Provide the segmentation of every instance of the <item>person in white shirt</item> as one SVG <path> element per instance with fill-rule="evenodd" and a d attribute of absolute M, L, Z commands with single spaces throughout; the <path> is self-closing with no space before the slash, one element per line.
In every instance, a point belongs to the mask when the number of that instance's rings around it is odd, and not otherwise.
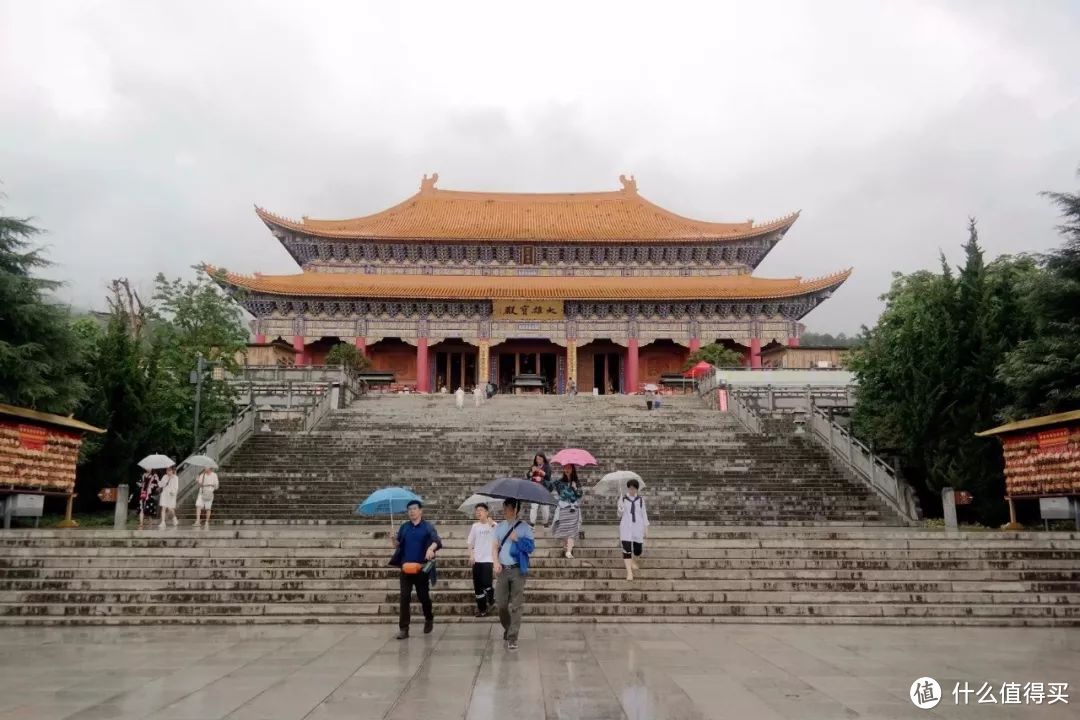
<path fill-rule="evenodd" d="M 493 580 L 494 546 L 493 540 L 496 523 L 491 519 L 489 507 L 484 503 L 479 503 L 475 509 L 476 522 L 472 525 L 468 538 L 469 557 L 472 564 L 472 575 L 477 608 L 475 617 L 487 617 L 494 600 Z"/>
<path fill-rule="evenodd" d="M 212 468 L 204 468 L 197 477 L 198 492 L 195 504 L 196 512 L 195 525 L 196 529 L 201 526 L 208 529 L 210 521 L 214 495 L 219 486 L 219 478 Z M 205 509 L 205 525 L 201 525 L 201 513 Z"/>
<path fill-rule="evenodd" d="M 620 538 L 624 563 L 627 575 L 626 579 L 631 582 L 634 578 L 633 571 L 639 569 L 636 559 L 642 555 L 644 542 L 647 536 L 647 530 L 649 522 L 643 498 L 638 494 L 639 484 L 637 480 L 631 479 L 626 482 L 626 493 L 618 500 L 617 509 L 620 519 Z"/>
<path fill-rule="evenodd" d="M 475 406 L 478 407 L 483 404 L 485 400 L 484 391 L 482 385 L 478 384 L 473 391 L 475 403 Z"/>
<path fill-rule="evenodd" d="M 458 387 L 454 394 L 455 396 L 455 402 L 458 409 L 463 409 L 464 407 L 465 391 L 460 387 Z"/>
<path fill-rule="evenodd" d="M 159 503 L 161 514 L 160 530 L 165 530 L 167 526 L 167 518 L 171 514 L 174 529 L 179 525 L 176 512 L 179 489 L 179 479 L 177 475 L 175 466 L 170 466 L 160 481 L 161 490 Z"/>

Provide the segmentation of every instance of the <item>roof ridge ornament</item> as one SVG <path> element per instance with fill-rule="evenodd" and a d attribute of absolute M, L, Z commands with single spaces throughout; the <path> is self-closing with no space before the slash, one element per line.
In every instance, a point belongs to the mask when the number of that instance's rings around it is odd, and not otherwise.
<path fill-rule="evenodd" d="M 623 187 L 623 191 L 632 194 L 637 194 L 637 184 L 634 175 L 627 176 L 620 173 L 619 180 Z"/>
<path fill-rule="evenodd" d="M 437 171 L 429 177 L 426 173 L 423 175 L 420 187 L 420 192 L 428 192 L 436 190 L 435 186 L 439 178 Z"/>

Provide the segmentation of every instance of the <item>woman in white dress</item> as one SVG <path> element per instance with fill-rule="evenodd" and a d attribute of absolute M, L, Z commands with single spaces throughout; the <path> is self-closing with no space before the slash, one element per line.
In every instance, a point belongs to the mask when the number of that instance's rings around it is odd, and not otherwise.
<path fill-rule="evenodd" d="M 210 520 L 214 495 L 219 486 L 219 478 L 212 468 L 204 468 L 197 477 L 198 493 L 195 503 L 196 513 L 195 528 L 203 527 L 208 529 Z M 205 526 L 202 526 L 201 512 L 205 510 Z"/>
<path fill-rule="evenodd" d="M 179 489 L 179 479 L 177 475 L 175 466 L 170 466 L 160 481 L 161 489 L 159 503 L 161 514 L 160 530 L 165 530 L 167 518 L 171 514 L 174 529 L 178 525 L 176 511 Z"/>
<path fill-rule="evenodd" d="M 642 555 L 644 542 L 647 536 L 647 530 L 649 522 L 643 498 L 638 494 L 639 484 L 637 480 L 631 479 L 626 482 L 626 493 L 618 500 L 617 509 L 620 519 L 620 539 L 623 557 L 627 575 L 626 579 L 631 582 L 634 578 L 633 571 L 639 568 L 636 559 Z"/>

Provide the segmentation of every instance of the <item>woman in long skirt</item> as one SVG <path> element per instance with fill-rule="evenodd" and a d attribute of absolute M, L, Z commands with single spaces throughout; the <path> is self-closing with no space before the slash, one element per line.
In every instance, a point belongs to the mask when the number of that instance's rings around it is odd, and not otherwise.
<path fill-rule="evenodd" d="M 554 490 L 558 503 L 552 533 L 553 538 L 565 539 L 565 558 L 573 560 L 573 552 L 574 543 L 580 532 L 582 524 L 582 515 L 579 504 L 583 493 L 577 477 L 575 465 L 563 465 L 562 475 L 555 483 Z"/>

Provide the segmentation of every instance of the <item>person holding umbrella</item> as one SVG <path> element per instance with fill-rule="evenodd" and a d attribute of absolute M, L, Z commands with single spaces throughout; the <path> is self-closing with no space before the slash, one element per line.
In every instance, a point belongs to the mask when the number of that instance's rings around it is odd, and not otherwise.
<path fill-rule="evenodd" d="M 643 498 L 639 494 L 639 481 L 632 478 L 626 481 L 625 488 L 625 494 L 617 501 L 617 511 L 620 518 L 620 542 L 627 575 L 626 579 L 631 582 L 634 578 L 633 571 L 639 568 L 636 559 L 642 555 L 644 542 L 647 536 L 649 521 Z"/>
<path fill-rule="evenodd" d="M 198 492 L 195 504 L 196 513 L 195 522 L 195 528 L 201 527 L 208 529 L 210 520 L 214 495 L 219 486 L 219 479 L 213 468 L 209 466 L 204 466 L 196 480 L 198 488 Z M 201 513 L 205 509 L 205 525 L 202 525 Z"/>
<path fill-rule="evenodd" d="M 408 638 L 411 618 L 411 596 L 414 587 L 425 617 L 424 633 L 429 635 L 433 631 L 434 615 L 430 595 L 429 574 L 425 565 L 435 559 L 436 552 L 444 546 L 433 524 L 423 519 L 422 502 L 418 499 L 410 499 L 406 507 L 408 520 L 401 525 L 394 539 L 395 552 L 389 564 L 400 568 L 399 632 L 396 637 L 400 641 Z"/>
<path fill-rule="evenodd" d="M 499 478 L 480 489 L 478 493 L 503 500 L 503 521 L 496 525 L 492 548 L 495 559 L 493 570 L 496 576 L 495 600 L 503 630 L 507 650 L 517 650 L 519 632 L 524 602 L 525 579 L 529 569 L 529 556 L 535 549 L 535 540 L 531 526 L 520 517 L 519 512 L 522 501 L 549 505 L 553 502 L 549 492 L 529 480 L 514 478 Z"/>
<path fill-rule="evenodd" d="M 171 515 L 173 527 L 178 527 L 178 520 L 176 512 L 179 490 L 179 478 L 177 474 L 175 465 L 169 465 L 160 482 L 161 490 L 159 502 L 161 514 L 160 530 L 165 530 L 167 526 L 167 518 Z"/>
<path fill-rule="evenodd" d="M 573 559 L 573 550 L 575 541 L 580 532 L 582 524 L 582 516 L 579 505 L 583 492 L 578 479 L 575 464 L 563 464 L 562 469 L 562 476 L 555 482 L 554 489 L 558 503 L 552 533 L 553 538 L 565 539 L 565 550 L 564 555 L 566 559 Z"/>
<path fill-rule="evenodd" d="M 528 556 L 535 548 L 534 534 L 531 526 L 519 518 L 519 500 L 507 497 L 503 504 L 503 520 L 496 526 L 491 550 L 495 554 L 494 571 L 496 577 L 495 600 L 504 634 L 505 648 L 515 652 L 518 648 L 518 639 L 523 612 L 525 586 L 528 569 Z"/>

